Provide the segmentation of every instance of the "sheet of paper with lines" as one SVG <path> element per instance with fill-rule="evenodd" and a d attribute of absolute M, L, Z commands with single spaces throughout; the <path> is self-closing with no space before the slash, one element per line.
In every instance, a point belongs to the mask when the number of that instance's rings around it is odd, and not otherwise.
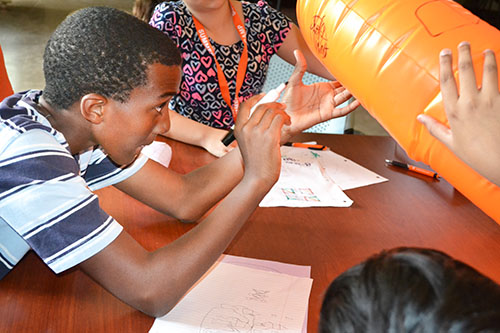
<path fill-rule="evenodd" d="M 308 301 L 312 284 L 312 279 L 250 268 L 237 265 L 219 262 L 206 274 L 166 316 L 156 319 L 149 333 L 166 332 L 191 333 L 236 332 L 301 332 L 308 307 Z"/>

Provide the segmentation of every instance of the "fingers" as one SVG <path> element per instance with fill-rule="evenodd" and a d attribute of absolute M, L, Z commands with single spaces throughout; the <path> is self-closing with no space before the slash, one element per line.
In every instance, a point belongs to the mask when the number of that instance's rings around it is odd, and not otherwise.
<path fill-rule="evenodd" d="M 241 104 L 238 111 L 237 118 L 236 126 L 242 126 L 249 118 L 251 109 L 252 109 L 255 104 L 257 104 L 260 99 L 265 95 L 261 93 L 250 98 Z"/>
<path fill-rule="evenodd" d="M 342 87 L 343 88 L 342 84 L 338 81 L 334 80 L 336 81 L 330 81 L 329 84 L 335 89 Z"/>
<path fill-rule="evenodd" d="M 491 50 L 485 50 L 484 55 L 483 78 L 482 86 L 481 91 L 487 94 L 495 95 L 499 93 L 498 80 L 498 75 L 497 64 L 494 52 Z"/>
<path fill-rule="evenodd" d="M 450 129 L 446 126 L 440 122 L 433 118 L 427 115 L 421 114 L 417 116 L 417 120 L 423 124 L 426 127 L 430 134 L 443 143 L 451 149 L 452 143 L 452 133 Z"/>
<path fill-rule="evenodd" d="M 450 49 L 443 49 L 440 54 L 440 84 L 442 95 L 443 100 L 452 102 L 457 100 L 458 96 L 457 87 L 453 73 L 452 66 L 452 54 Z"/>
<path fill-rule="evenodd" d="M 289 125 L 291 121 L 287 113 L 284 111 L 286 107 L 285 104 L 274 102 L 270 103 L 266 103 L 258 106 L 253 113 L 249 121 L 249 125 L 259 126 L 265 129 L 270 128 L 275 118 L 279 118 L 279 121 L 288 125 Z"/>
<path fill-rule="evenodd" d="M 255 137 L 259 139 L 264 139 L 277 144 L 281 138 L 281 129 L 284 124 L 290 125 L 291 123 L 290 117 L 285 113 L 285 104 L 274 102 L 272 103 L 267 103 L 259 105 L 255 110 L 246 124 L 241 129 L 241 133 L 246 133 L 245 136 L 250 137 Z"/>
<path fill-rule="evenodd" d="M 470 97 L 470 95 L 477 92 L 477 86 L 476 81 L 471 54 L 470 45 L 468 42 L 461 42 L 458 47 L 458 65 L 459 71 L 460 93 L 460 97 Z"/>
<path fill-rule="evenodd" d="M 360 105 L 359 101 L 355 100 L 347 105 L 347 106 L 340 108 L 336 108 L 334 109 L 333 118 L 340 117 L 344 116 L 355 110 L 356 108 L 360 106 Z"/>
<path fill-rule="evenodd" d="M 339 93 L 336 93 L 334 97 L 335 106 L 338 106 L 349 100 L 352 96 L 352 95 L 348 90 L 344 89 Z M 338 89 L 340 89 L 339 87 Z"/>
<path fill-rule="evenodd" d="M 347 90 L 346 89 L 346 88 L 342 86 L 338 87 L 334 89 L 334 94 L 337 95 Z"/>
<path fill-rule="evenodd" d="M 307 68 L 307 64 L 305 59 L 301 51 L 297 49 L 295 51 L 294 49 L 294 54 L 296 61 L 295 68 L 288 81 L 289 82 L 289 86 L 294 86 L 302 83 L 302 79 L 305 73 Z"/>
<path fill-rule="evenodd" d="M 276 139 L 275 143 L 279 143 L 281 138 L 281 129 L 285 124 L 289 126 L 291 123 L 290 117 L 282 110 L 283 111 L 273 116 L 272 119 L 269 129 L 271 132 L 276 134 L 275 139 Z"/>

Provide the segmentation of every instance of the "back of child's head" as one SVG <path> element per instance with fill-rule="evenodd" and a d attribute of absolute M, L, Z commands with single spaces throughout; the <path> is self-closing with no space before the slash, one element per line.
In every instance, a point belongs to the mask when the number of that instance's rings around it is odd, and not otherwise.
<path fill-rule="evenodd" d="M 441 252 L 429 249 L 407 248 L 396 248 L 376 255 L 348 270 L 335 279 L 328 289 L 323 302 L 319 329 L 320 333 L 335 332 L 464 332 L 500 332 L 500 286 L 471 267 Z"/>
<path fill-rule="evenodd" d="M 91 7 L 80 10 L 69 16 L 59 25 L 48 41 L 44 55 L 44 72 L 46 85 L 44 91 L 44 99 L 56 109 L 67 109 L 85 95 L 91 93 L 96 93 L 108 98 L 123 102 L 127 101 L 132 90 L 147 83 L 147 70 L 150 65 L 158 63 L 168 66 L 178 66 L 181 62 L 180 54 L 174 43 L 163 33 L 129 14 L 116 9 L 105 7 Z"/>

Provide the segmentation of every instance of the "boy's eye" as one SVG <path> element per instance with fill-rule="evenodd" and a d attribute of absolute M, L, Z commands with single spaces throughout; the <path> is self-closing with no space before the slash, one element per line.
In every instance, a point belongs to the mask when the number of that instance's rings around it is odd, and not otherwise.
<path fill-rule="evenodd" d="M 165 101 L 165 102 L 158 106 L 154 107 L 155 110 L 160 114 L 162 114 L 162 109 L 164 108 L 168 101 Z"/>

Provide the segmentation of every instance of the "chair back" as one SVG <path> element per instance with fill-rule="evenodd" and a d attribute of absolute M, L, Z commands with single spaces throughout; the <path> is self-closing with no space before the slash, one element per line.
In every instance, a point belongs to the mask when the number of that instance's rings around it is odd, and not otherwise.
<path fill-rule="evenodd" d="M 4 99 L 4 98 L 13 94 L 12 86 L 11 86 L 7 73 L 5 65 L 2 50 L 0 46 L 0 101 Z"/>

